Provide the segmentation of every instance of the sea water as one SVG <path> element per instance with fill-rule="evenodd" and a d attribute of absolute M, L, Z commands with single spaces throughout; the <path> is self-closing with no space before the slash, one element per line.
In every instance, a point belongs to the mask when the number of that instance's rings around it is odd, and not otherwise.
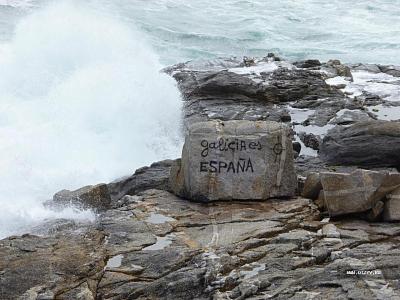
<path fill-rule="evenodd" d="M 111 181 L 122 176 L 132 174 L 135 169 L 161 159 L 178 157 L 180 149 L 180 97 L 172 78 L 160 72 L 162 66 L 142 33 L 118 20 L 99 11 L 95 11 L 80 4 L 58 3 L 34 11 L 22 18 L 14 30 L 12 38 L 2 44 L 0 58 L 0 236 L 25 232 L 31 226 L 45 219 L 62 217 L 85 219 L 94 219 L 90 211 L 75 211 L 71 208 L 57 213 L 44 208 L 41 203 L 51 198 L 53 193 L 61 189 L 75 189 L 84 185 Z"/>
<path fill-rule="evenodd" d="M 44 220 L 62 217 L 91 220 L 95 217 L 91 211 L 77 211 L 71 208 L 57 213 L 43 208 L 42 202 L 51 198 L 52 194 L 63 188 L 74 189 L 84 185 L 110 181 L 118 177 L 131 174 L 135 169 L 161 159 L 179 157 L 182 140 L 180 134 L 181 100 L 174 81 L 159 71 L 167 65 L 192 59 L 205 59 L 223 56 L 265 56 L 269 51 L 291 60 L 308 58 L 339 59 L 345 62 L 368 62 L 400 65 L 400 9 L 397 1 L 381 0 L 372 1 L 322 0 L 241 1 L 227 0 L 91 0 L 85 1 L 41 0 L 0 0 L 0 238 L 13 234 L 27 232 L 31 226 Z"/>

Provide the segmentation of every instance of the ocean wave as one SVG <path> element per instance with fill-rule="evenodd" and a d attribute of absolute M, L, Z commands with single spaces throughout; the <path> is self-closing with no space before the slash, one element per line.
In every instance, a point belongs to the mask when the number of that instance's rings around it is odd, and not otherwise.
<path fill-rule="evenodd" d="M 74 189 L 84 185 L 110 181 L 121 176 L 131 174 L 135 169 L 164 158 L 176 158 L 180 151 L 180 96 L 173 80 L 161 72 L 158 58 L 141 33 L 115 19 L 95 11 L 83 4 L 62 2 L 37 10 L 20 22 L 11 41 L 1 46 L 2 52 L 0 63 L 0 189 L 0 237 L 23 230 L 28 226 L 44 219 L 64 217 L 90 218 L 90 213 L 67 210 L 64 214 L 46 210 L 41 202 L 50 198 L 52 194 L 63 188 Z"/>

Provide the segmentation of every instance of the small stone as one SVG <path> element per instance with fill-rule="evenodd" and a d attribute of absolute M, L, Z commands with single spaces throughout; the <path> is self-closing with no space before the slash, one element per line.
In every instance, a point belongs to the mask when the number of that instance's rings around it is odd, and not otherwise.
<path fill-rule="evenodd" d="M 330 238 L 340 238 L 340 234 L 337 228 L 334 224 L 329 223 L 329 224 L 324 225 L 322 228 L 322 233 L 325 237 Z"/>
<path fill-rule="evenodd" d="M 296 194 L 301 196 L 303 191 L 306 178 L 306 177 L 299 175 L 297 177 L 297 190 Z"/>
<path fill-rule="evenodd" d="M 389 222 L 396 221 L 400 221 L 400 188 L 398 188 L 387 197 L 388 199 L 385 204 L 384 211 L 384 220 Z"/>
<path fill-rule="evenodd" d="M 330 218 L 325 218 L 321 220 L 321 223 L 325 224 L 330 222 Z"/>
<path fill-rule="evenodd" d="M 305 146 L 310 148 L 314 150 L 319 150 L 321 140 L 318 136 L 311 133 L 308 134 L 303 132 L 299 132 L 299 137 L 303 142 Z"/>

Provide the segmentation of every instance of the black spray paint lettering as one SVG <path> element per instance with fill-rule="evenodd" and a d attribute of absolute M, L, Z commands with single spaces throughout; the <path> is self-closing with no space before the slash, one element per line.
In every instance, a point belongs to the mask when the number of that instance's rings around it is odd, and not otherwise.
<path fill-rule="evenodd" d="M 234 152 L 245 151 L 249 149 L 252 150 L 262 150 L 262 146 L 260 141 L 256 142 L 252 141 L 250 142 L 243 140 L 235 139 L 233 140 L 221 138 L 216 141 L 210 142 L 206 140 L 202 140 L 200 144 L 202 148 L 201 155 L 203 157 L 207 157 L 211 150 L 218 150 L 221 152 L 225 151 L 229 151 L 229 150 Z"/>
<path fill-rule="evenodd" d="M 200 172 L 219 173 L 225 172 L 226 173 L 250 173 L 248 172 L 254 173 L 253 163 L 252 162 L 250 158 L 246 159 L 240 158 L 237 162 L 230 161 L 230 162 L 221 161 L 217 161 L 213 160 L 204 162 L 200 162 Z"/>

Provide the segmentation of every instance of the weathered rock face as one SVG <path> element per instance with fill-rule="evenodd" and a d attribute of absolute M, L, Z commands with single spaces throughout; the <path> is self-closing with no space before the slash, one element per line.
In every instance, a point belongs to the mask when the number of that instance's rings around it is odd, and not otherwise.
<path fill-rule="evenodd" d="M 102 211 L 110 208 L 111 198 L 109 194 L 108 188 L 106 184 L 99 184 L 94 186 L 89 186 L 83 187 L 75 191 L 63 190 L 57 193 L 53 197 L 53 201 L 50 205 L 62 206 L 71 205 L 77 206 L 84 209 L 93 209 L 97 211 Z"/>
<path fill-rule="evenodd" d="M 269 122 L 233 121 L 227 122 L 212 121 L 203 123 L 197 123 L 191 126 L 184 145 L 180 170 L 171 176 L 172 185 L 178 195 L 199 201 L 229 200 L 233 199 L 244 200 L 259 200 L 274 197 L 287 197 L 294 196 L 297 180 L 294 172 L 292 138 L 289 128 L 276 122 Z"/>
<path fill-rule="evenodd" d="M 330 164 L 337 165 L 354 165 L 370 167 L 393 167 L 400 168 L 400 122 L 376 121 L 370 121 L 366 122 L 360 122 L 348 127 L 336 127 L 327 133 L 324 139 L 320 149 L 321 158 Z"/>
<path fill-rule="evenodd" d="M 183 200 L 165 191 L 149 190 L 133 197 L 141 198 L 135 203 L 128 203 L 117 209 L 112 209 L 100 214 L 95 227 L 62 229 L 46 237 L 27 235 L 0 240 L 0 300 L 27 299 L 168 299 L 173 300 L 212 299 L 264 299 L 267 294 L 273 299 L 342 299 L 373 300 L 379 294 L 381 299 L 398 299 L 400 295 L 398 277 L 400 270 L 400 251 L 397 246 L 400 241 L 400 224 L 369 223 L 361 221 L 348 221 L 334 222 L 321 219 L 319 212 L 311 200 L 302 198 L 261 202 L 218 202 L 208 205 Z M 368 272 L 363 275 L 348 275 L 353 270 Z"/>
<path fill-rule="evenodd" d="M 162 190 L 168 190 L 169 175 L 173 161 L 171 160 L 164 160 L 152 164 L 148 167 L 143 167 L 137 170 L 136 170 L 134 174 L 128 177 L 120 179 L 108 184 L 108 189 L 109 189 L 113 204 L 117 202 L 126 195 L 134 195 L 140 192 L 150 188 L 156 188 Z"/>
<path fill-rule="evenodd" d="M 304 187 L 302 192 L 302 196 L 308 198 L 313 199 L 321 210 L 327 209 L 330 216 L 336 216 L 357 213 L 369 212 L 363 215 L 370 220 L 377 220 L 386 206 L 387 215 L 384 219 L 392 219 L 389 214 L 397 215 L 398 209 L 395 202 L 388 203 L 391 198 L 396 198 L 395 194 L 400 185 L 400 173 L 392 173 L 385 171 L 356 170 L 350 173 L 325 172 L 317 173 L 313 172 L 308 175 L 304 183 Z"/>
<path fill-rule="evenodd" d="M 264 70 L 260 68 L 260 74 L 257 76 L 265 80 L 269 84 L 261 84 L 252 78 L 242 75 L 247 74 L 246 69 L 240 70 L 234 68 L 228 69 L 218 68 L 197 70 L 194 68 L 191 70 L 185 66 L 177 66 L 167 70 L 176 79 L 183 94 L 187 99 L 202 98 L 221 95 L 225 97 L 229 95 L 235 99 L 251 98 L 269 102 L 284 102 L 296 100 L 312 95 L 319 95 L 323 96 L 340 95 L 340 91 L 331 88 L 324 80 L 322 74 L 301 69 L 294 68 L 291 64 L 278 62 L 270 63 L 265 59 L 262 64 L 267 65 Z M 231 64 L 232 67 L 246 67 L 237 60 L 236 64 Z"/>
<path fill-rule="evenodd" d="M 367 113 L 363 111 L 356 111 L 346 110 L 348 111 L 344 111 L 342 115 L 333 118 L 330 122 L 330 124 L 345 125 L 353 124 L 359 122 L 371 121 L 372 120 L 371 116 Z"/>
<path fill-rule="evenodd" d="M 335 216 L 339 215 L 366 211 L 374 207 L 373 194 L 380 186 L 385 176 L 378 172 L 377 172 L 359 170 L 349 174 L 331 173 L 321 173 L 321 182 L 324 192 L 325 205 L 327 208 L 331 216 Z"/>
<path fill-rule="evenodd" d="M 328 165 L 317 156 L 304 156 L 308 145 L 298 144 L 299 157 L 296 161 L 297 173 L 306 177 L 311 171 L 317 172 L 305 181 L 302 195 L 316 200 L 302 198 L 272 199 L 265 201 L 221 201 L 208 204 L 190 202 L 168 193 L 170 172 L 176 175 L 173 190 L 185 185 L 181 160 L 160 162 L 138 170 L 135 174 L 107 185 L 112 201 L 109 209 L 100 211 L 94 224 L 69 220 L 53 220 L 40 225 L 31 232 L 35 235 L 14 236 L 0 241 L 0 299 L 114 299 L 169 299 L 173 300 L 212 299 L 289 299 L 293 300 L 318 299 L 400 299 L 400 223 L 367 222 L 353 219 L 366 216 L 376 220 L 383 210 L 386 221 L 398 221 L 399 209 L 396 197 L 400 183 L 399 173 L 383 172 L 381 185 L 374 191 L 366 193 L 370 202 L 358 192 L 350 198 L 340 193 L 339 198 L 357 203 L 360 209 L 372 206 L 367 212 L 336 219 L 323 218 L 315 203 L 322 210 L 326 209 L 324 192 L 320 177 L 321 171 L 351 173 L 357 165 Z M 292 122 L 298 135 L 302 131 L 317 138 L 324 136 L 327 124 L 348 125 L 372 117 L 368 106 L 382 105 L 390 99 L 393 110 L 399 80 L 386 77 L 391 82 L 379 83 L 381 72 L 400 77 L 399 67 L 372 65 L 345 66 L 336 61 L 322 63 L 312 60 L 291 64 L 271 55 L 262 59 L 229 59 L 198 63 L 193 62 L 182 64 L 170 70 L 183 93 L 185 102 L 184 119 L 187 124 L 210 120 L 262 120 Z M 350 189 L 362 182 L 375 184 L 379 180 L 372 175 L 372 181 L 340 175 Z M 358 156 L 365 157 L 371 154 L 372 140 L 378 131 L 373 131 Z M 386 93 L 378 95 L 370 93 L 368 87 L 384 84 Z M 379 77 L 366 80 L 356 75 L 358 71 L 368 78 L 377 73 Z M 361 95 L 348 95 L 355 86 Z M 335 76 L 347 76 L 345 80 Z"/>
<path fill-rule="evenodd" d="M 103 268 L 105 258 L 104 249 L 100 246 L 104 237 L 102 233 L 92 228 L 85 230 L 80 229 L 81 233 L 56 234 L 50 237 L 42 237 L 31 235 L 25 235 L 21 237 L 10 237 L 0 241 L 0 295 L 0 299 L 94 299 L 93 293 L 96 287 L 96 280 Z M 86 293 L 89 297 L 82 297 Z M 64 294 L 69 293 L 69 297 Z"/>

